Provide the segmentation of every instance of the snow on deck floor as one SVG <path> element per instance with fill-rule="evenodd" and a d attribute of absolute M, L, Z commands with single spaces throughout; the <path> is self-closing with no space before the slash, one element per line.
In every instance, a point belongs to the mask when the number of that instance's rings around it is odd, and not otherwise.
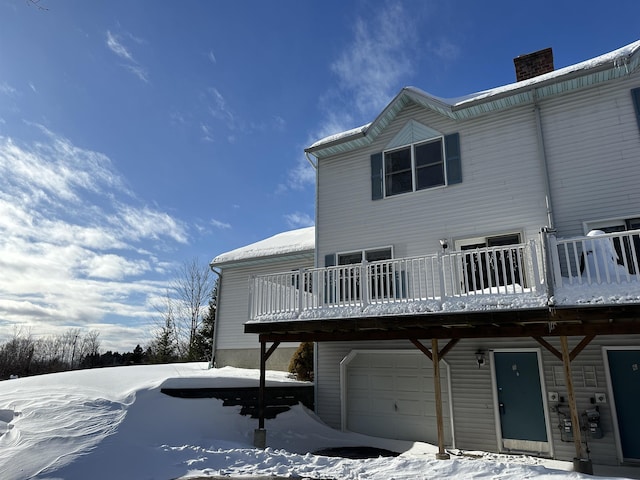
<path fill-rule="evenodd" d="M 308 478 L 361 479 L 425 479 L 437 478 L 466 479 L 534 478 L 539 479 L 568 479 L 593 478 L 567 471 L 572 464 L 535 458 L 480 453 L 480 458 L 454 455 L 450 461 L 434 460 L 435 447 L 425 443 L 388 440 L 334 430 L 325 425 L 309 410 L 299 405 L 266 423 L 268 449 L 253 449 L 252 444 L 256 420 L 238 414 L 239 407 L 222 407 L 222 401 L 214 399 L 180 399 L 163 395 L 159 388 L 179 382 L 181 386 L 257 386 L 259 371 L 230 368 L 208 370 L 205 363 L 184 364 L 119 367 L 60 373 L 0 382 L 0 470 L 2 480 L 35 479 L 159 479 L 254 475 L 295 476 Z M 308 454 L 327 447 L 368 446 L 402 452 L 401 456 L 354 460 Z M 268 372 L 268 383 L 292 382 L 284 372 Z"/>

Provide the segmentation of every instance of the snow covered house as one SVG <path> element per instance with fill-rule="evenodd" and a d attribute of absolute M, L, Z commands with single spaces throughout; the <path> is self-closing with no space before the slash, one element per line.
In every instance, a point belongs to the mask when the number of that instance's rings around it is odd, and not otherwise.
<path fill-rule="evenodd" d="M 554 71 L 551 49 L 515 58 L 517 82 L 455 99 L 441 99 L 414 87 L 403 88 L 370 124 L 320 140 L 305 150 L 315 161 L 317 184 L 315 266 L 283 277 L 263 274 L 251 277 L 252 306 L 245 332 L 259 334 L 263 361 L 276 351 L 280 342 L 316 341 L 316 412 L 328 425 L 373 435 L 438 443 L 443 459 L 446 447 L 525 453 L 570 460 L 587 471 L 591 461 L 608 465 L 640 460 L 640 284 L 640 41 L 590 60 Z M 293 284 L 298 295 L 288 295 Z"/>
<path fill-rule="evenodd" d="M 308 227 L 278 234 L 258 242 L 215 256 L 210 265 L 220 273 L 218 314 L 214 336 L 214 362 L 217 367 L 232 366 L 243 368 L 258 368 L 260 364 L 259 346 L 254 335 L 244 335 L 244 325 L 249 317 L 249 307 L 251 300 L 248 287 L 250 277 L 254 275 L 269 275 L 280 274 L 290 280 L 290 272 L 314 266 L 314 257 L 315 227 Z M 299 343 L 284 344 L 270 359 L 268 365 L 269 370 L 287 370 L 289 362 Z M 270 302 L 286 302 L 289 295 L 297 292 L 296 285 L 290 283 L 286 289 L 281 289 L 282 296 L 269 298 Z M 277 303 L 269 303 L 273 309 Z"/>

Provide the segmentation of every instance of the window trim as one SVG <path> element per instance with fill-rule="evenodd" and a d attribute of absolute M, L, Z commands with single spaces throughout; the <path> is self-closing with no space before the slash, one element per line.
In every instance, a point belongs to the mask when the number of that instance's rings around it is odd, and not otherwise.
<path fill-rule="evenodd" d="M 445 145 L 446 143 L 445 134 L 440 136 L 422 140 L 414 143 L 407 144 L 382 151 L 382 188 L 383 198 L 388 198 L 411 193 L 445 187 L 449 185 L 448 179 L 447 158 Z M 409 148 L 411 160 L 411 189 L 409 190 L 394 194 L 387 194 L 387 178 L 389 174 L 387 171 L 387 154 L 401 151 Z M 442 176 L 443 180 L 442 184 L 419 188 L 417 184 L 418 176 L 418 169 L 435 165 L 441 165 Z M 416 159 L 416 147 L 436 142 L 440 142 L 440 161 L 431 163 L 418 167 Z"/>
<path fill-rule="evenodd" d="M 584 235 L 587 235 L 589 231 L 596 229 L 602 230 L 604 228 L 614 227 L 619 226 L 623 227 L 623 231 L 627 231 L 631 230 L 628 226 L 630 221 L 640 221 L 640 214 L 636 215 L 631 215 L 623 217 L 613 217 L 604 219 L 584 221 L 582 225 Z"/>
<path fill-rule="evenodd" d="M 366 253 L 378 251 L 389 250 L 391 255 L 389 259 L 394 259 L 394 250 L 392 245 L 386 245 L 388 246 L 375 247 L 344 251 L 340 251 L 335 253 L 336 266 L 353 265 L 361 263 L 366 259 Z M 340 257 L 343 255 L 357 254 L 355 253 L 361 253 L 361 258 L 360 262 L 352 264 L 340 264 Z"/>
<path fill-rule="evenodd" d="M 474 237 L 465 237 L 454 239 L 454 247 L 456 251 L 461 251 L 463 247 L 477 244 L 481 243 L 485 243 L 485 247 L 489 248 L 488 243 L 488 239 L 518 235 L 521 241 L 515 245 L 521 244 L 525 243 L 525 239 L 524 232 L 520 230 L 510 230 L 505 232 L 495 233 Z"/>

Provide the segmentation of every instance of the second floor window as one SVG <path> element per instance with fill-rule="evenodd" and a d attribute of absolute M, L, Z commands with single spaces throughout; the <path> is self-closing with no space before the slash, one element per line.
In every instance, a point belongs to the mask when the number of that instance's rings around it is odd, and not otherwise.
<path fill-rule="evenodd" d="M 384 172 L 385 196 L 389 196 L 445 185 L 445 177 L 443 147 L 442 138 L 431 141 L 412 145 L 384 153 Z"/>

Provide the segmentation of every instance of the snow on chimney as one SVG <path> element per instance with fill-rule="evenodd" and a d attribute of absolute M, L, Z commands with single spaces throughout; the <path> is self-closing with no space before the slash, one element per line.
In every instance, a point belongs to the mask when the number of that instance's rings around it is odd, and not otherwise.
<path fill-rule="evenodd" d="M 548 48 L 520 56 L 513 59 L 516 72 L 516 81 L 522 81 L 547 73 L 554 71 L 553 54 L 552 48 Z"/>

